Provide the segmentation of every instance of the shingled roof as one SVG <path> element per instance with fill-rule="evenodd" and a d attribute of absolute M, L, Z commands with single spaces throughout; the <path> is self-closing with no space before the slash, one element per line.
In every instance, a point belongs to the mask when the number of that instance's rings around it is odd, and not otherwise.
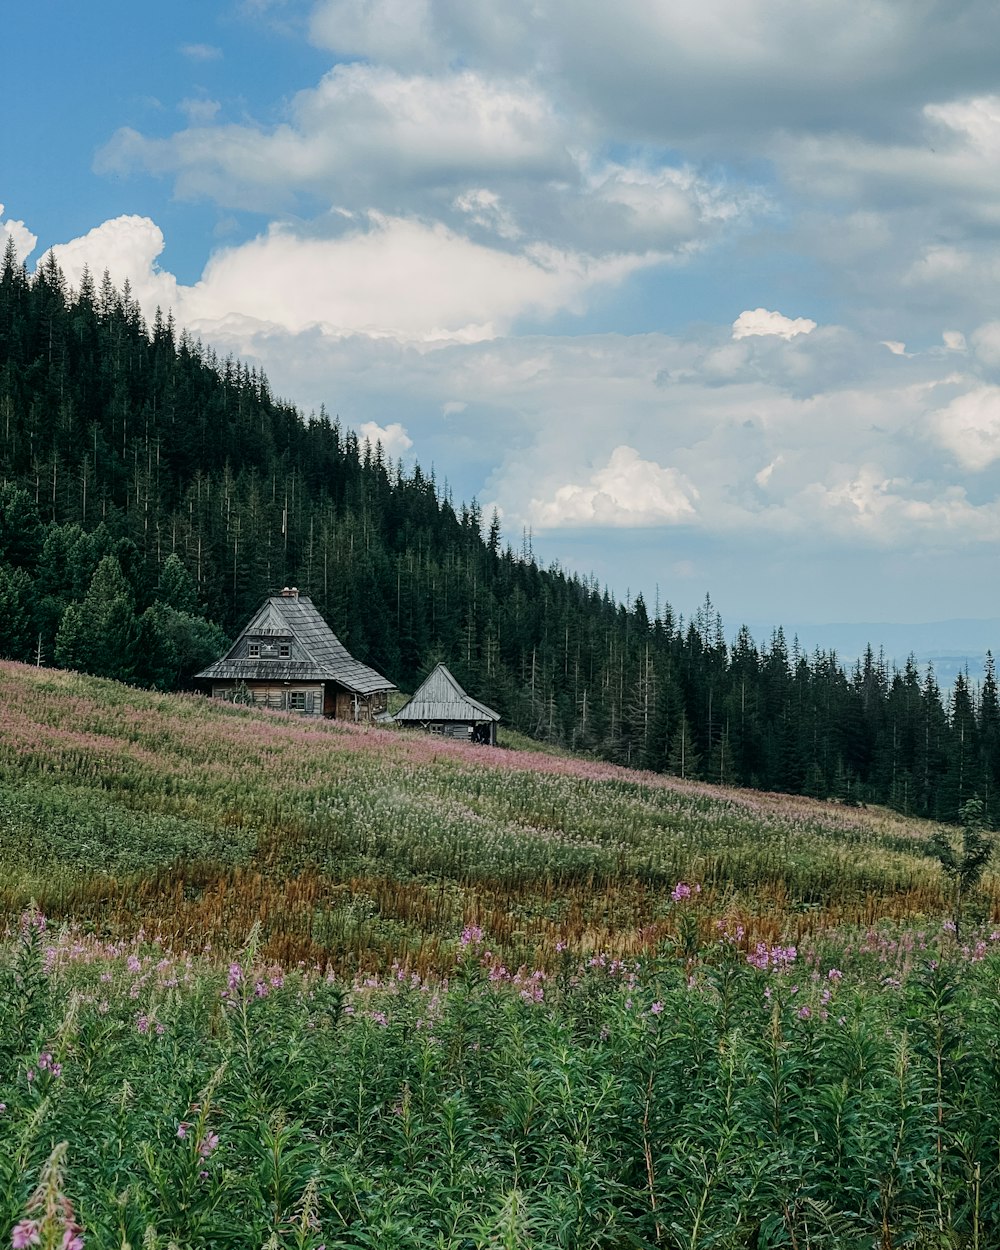
<path fill-rule="evenodd" d="M 393 683 L 350 655 L 307 596 L 277 595 L 268 598 L 244 629 L 226 655 L 197 674 L 195 678 L 203 680 L 271 680 L 287 682 L 334 681 L 354 693 L 364 696 L 396 688 Z M 264 638 L 279 643 L 288 643 L 290 653 L 287 659 L 264 659 L 248 656 L 248 638 Z"/>
<path fill-rule="evenodd" d="M 405 706 L 396 713 L 393 719 L 399 722 L 444 722 L 451 721 L 480 723 L 486 721 L 500 721 L 500 715 L 465 692 L 445 665 L 441 663 L 434 668 Z"/>

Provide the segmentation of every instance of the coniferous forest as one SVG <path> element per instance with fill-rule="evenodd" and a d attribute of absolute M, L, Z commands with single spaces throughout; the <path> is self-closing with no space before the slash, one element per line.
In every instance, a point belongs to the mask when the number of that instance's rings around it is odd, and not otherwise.
<path fill-rule="evenodd" d="M 217 655 L 267 593 L 291 583 L 308 593 L 351 651 L 409 691 L 437 660 L 444 660 L 471 692 L 500 711 L 506 724 L 546 741 L 638 767 L 712 781 L 888 805 L 906 813 L 951 821 L 971 796 L 979 795 L 991 820 L 1000 819 L 1000 708 L 992 659 L 978 689 L 961 677 L 947 694 L 912 661 L 897 671 L 871 652 L 849 669 L 831 652 L 804 654 L 779 631 L 761 647 L 744 627 L 730 641 L 710 600 L 687 622 L 665 604 L 619 603 L 589 578 L 538 565 L 527 539 L 505 543 L 497 518 L 483 518 L 475 503 L 455 505 L 431 473 L 392 463 L 324 412 L 307 417 L 271 394 L 265 376 L 192 340 L 159 312 L 150 328 L 129 290 L 87 278 L 72 292 L 51 255 L 30 278 L 9 243 L 0 276 L 0 647 L 4 657 L 77 669 L 170 690 Z"/>

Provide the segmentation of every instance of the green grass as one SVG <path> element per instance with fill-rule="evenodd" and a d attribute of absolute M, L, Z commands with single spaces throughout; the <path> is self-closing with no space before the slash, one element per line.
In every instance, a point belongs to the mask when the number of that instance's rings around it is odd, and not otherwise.
<path fill-rule="evenodd" d="M 85 677 L 0 664 L 0 905 L 9 927 L 0 944 L 0 1241 L 69 1247 L 81 1228 L 87 1250 L 377 1247 L 381 1250 L 758 1250 L 985 1249 L 1000 1221 L 999 930 L 992 929 L 997 880 L 989 875 L 957 941 L 939 865 L 926 851 L 930 828 L 890 813 L 691 784 L 540 752 L 479 748 L 394 730 L 362 729 L 139 691 Z"/>
<path fill-rule="evenodd" d="M 260 920 L 267 949 L 277 957 L 383 969 L 396 958 L 431 969 L 443 944 L 466 922 L 484 923 L 509 959 L 537 959 L 561 940 L 633 955 L 656 944 L 672 927 L 666 896 L 679 878 L 701 882 L 716 911 L 740 917 L 751 940 L 818 931 L 831 925 L 946 914 L 946 890 L 937 861 L 925 853 L 929 827 L 890 813 L 689 783 L 567 757 L 447 742 L 423 734 L 318 722 L 187 697 L 152 694 L 81 676 L 4 663 L 0 678 L 0 910 L 18 915 L 34 897 L 52 917 L 75 919 L 104 934 L 129 933 L 141 922 L 179 942 L 233 944 Z M 985 894 L 992 906 L 997 884 L 990 876 Z"/>
<path fill-rule="evenodd" d="M 730 931 L 698 946 L 702 896 L 675 902 L 681 940 L 638 962 L 564 950 L 550 969 L 506 969 L 491 950 L 490 935 L 471 931 L 436 978 L 392 969 L 385 978 L 336 979 L 316 968 L 284 969 L 262 956 L 256 940 L 224 961 L 137 941 L 112 945 L 25 915 L 20 931 L 0 946 L 0 1240 L 34 1231 L 45 1245 L 62 1245 L 68 1220 L 85 1232 L 87 1249 L 251 1246 L 404 1250 L 619 1250 L 623 1247 L 758 1250 L 762 1247 L 987 1247 L 1000 1219 L 1000 1067 L 995 1063 L 1000 952 L 989 936 L 965 952 L 947 931 L 882 930 L 756 953 L 753 967 Z"/>

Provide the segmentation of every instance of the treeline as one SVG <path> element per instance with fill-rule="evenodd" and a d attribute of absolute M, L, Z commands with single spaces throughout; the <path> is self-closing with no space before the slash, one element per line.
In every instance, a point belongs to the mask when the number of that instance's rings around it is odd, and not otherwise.
<path fill-rule="evenodd" d="M 149 328 L 131 292 L 87 277 L 72 292 L 51 255 L 31 278 L 8 244 L 0 274 L 0 615 L 3 654 L 172 689 L 217 655 L 267 593 L 292 583 L 310 595 L 350 650 L 408 690 L 440 659 L 512 726 L 546 740 L 636 766 L 722 782 L 890 805 L 907 812 L 950 820 L 975 792 L 1000 819 L 1000 713 L 992 661 L 978 690 L 961 679 L 947 696 L 911 662 L 897 672 L 871 653 L 850 671 L 829 651 L 804 655 L 779 632 L 761 647 L 742 629 L 730 646 L 710 601 L 687 623 L 667 605 L 620 604 L 588 578 L 538 566 L 528 542 L 504 544 L 496 517 L 485 523 L 475 503 L 456 506 L 432 475 L 391 462 L 323 412 L 306 417 L 273 395 L 263 374 L 193 341 L 159 313 Z"/>

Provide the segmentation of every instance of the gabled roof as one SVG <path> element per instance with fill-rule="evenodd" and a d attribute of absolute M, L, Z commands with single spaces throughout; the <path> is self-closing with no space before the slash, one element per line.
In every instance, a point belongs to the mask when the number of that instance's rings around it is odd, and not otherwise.
<path fill-rule="evenodd" d="M 197 680 L 222 680 L 334 681 L 352 692 L 363 695 L 394 689 L 394 684 L 350 655 L 307 596 L 276 595 L 268 598 L 247 625 L 225 656 L 196 675 Z M 285 659 L 264 659 L 248 656 L 248 639 L 252 637 L 290 643 L 290 656 Z"/>
<path fill-rule="evenodd" d="M 500 715 L 485 705 L 467 694 L 444 664 L 438 664 L 427 677 L 406 705 L 395 714 L 394 720 L 404 722 L 454 721 L 467 722 L 500 721 Z"/>

